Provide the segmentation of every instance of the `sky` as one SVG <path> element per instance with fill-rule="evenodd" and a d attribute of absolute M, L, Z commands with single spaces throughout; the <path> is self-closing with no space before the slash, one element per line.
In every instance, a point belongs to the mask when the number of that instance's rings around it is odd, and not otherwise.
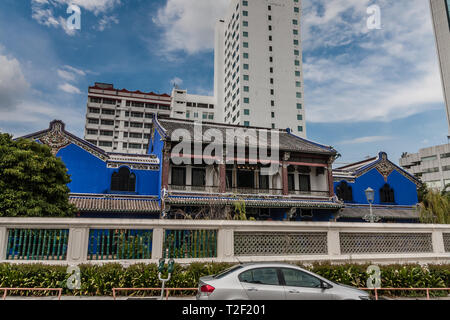
<path fill-rule="evenodd" d="M 66 129 L 83 138 L 88 87 L 96 82 L 113 83 L 116 88 L 170 94 L 174 82 L 194 94 L 212 95 L 214 74 L 214 22 L 224 15 L 229 0 L 1 0 L 0 5 L 0 132 L 7 132 L 17 137 L 47 128 L 51 120 L 60 119 L 66 123 Z M 308 139 L 333 147 L 343 156 L 336 161 L 337 166 L 375 156 L 380 151 L 387 152 L 391 160 L 397 164 L 402 152 L 417 152 L 420 148 L 447 143 L 448 130 L 429 4 L 427 0 L 303 0 L 302 33 L 305 104 Z M 66 11 L 72 2 L 81 8 L 81 30 L 68 30 L 66 21 L 73 14 Z M 381 29 L 367 29 L 367 19 L 372 15 L 366 11 L 372 4 L 380 7 Z"/>

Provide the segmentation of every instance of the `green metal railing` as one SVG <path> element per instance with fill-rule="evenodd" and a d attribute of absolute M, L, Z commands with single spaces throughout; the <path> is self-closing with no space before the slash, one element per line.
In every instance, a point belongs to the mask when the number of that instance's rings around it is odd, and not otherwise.
<path fill-rule="evenodd" d="M 164 239 L 163 254 L 164 258 L 208 258 L 217 257 L 217 230 L 166 230 Z"/>
<path fill-rule="evenodd" d="M 95 229 L 91 229 L 89 235 L 88 256 L 88 260 L 118 260 L 151 259 L 152 251 L 152 230 L 125 230 Z"/>
<path fill-rule="evenodd" d="M 45 229 L 8 229 L 8 236 L 6 258 L 8 260 L 66 260 L 69 231 L 68 229 L 51 230 Z"/>

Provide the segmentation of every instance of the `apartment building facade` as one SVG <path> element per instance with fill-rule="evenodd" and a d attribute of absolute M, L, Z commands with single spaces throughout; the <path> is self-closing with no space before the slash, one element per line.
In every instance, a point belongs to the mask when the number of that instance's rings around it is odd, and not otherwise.
<path fill-rule="evenodd" d="M 196 121 L 221 122 L 222 120 L 218 110 L 215 97 L 189 94 L 187 90 L 175 88 L 172 91 L 171 115 L 172 118 L 193 120 Z"/>
<path fill-rule="evenodd" d="M 155 114 L 169 116 L 171 112 L 171 98 L 168 94 L 145 93 L 138 91 L 129 91 L 125 89 L 119 90 L 114 88 L 113 84 L 95 83 L 94 86 L 89 87 L 86 117 L 85 132 L 84 139 L 94 145 L 108 152 L 131 154 L 147 154 L 148 146 L 150 135 L 152 120 Z"/>
<path fill-rule="evenodd" d="M 450 0 L 430 0 L 430 5 L 436 41 L 437 52 L 439 61 L 445 102 L 446 103 L 447 117 L 449 124 L 449 132 L 448 136 L 450 136 Z"/>
<path fill-rule="evenodd" d="M 450 144 L 446 144 L 437 146 L 421 149 L 417 153 L 412 154 L 404 153 L 400 161 L 400 165 L 405 169 L 423 182 L 426 183 L 429 188 L 434 188 L 442 190 L 447 184 L 450 184 Z"/>
<path fill-rule="evenodd" d="M 301 0 L 264 0 L 258 1 L 232 0 L 226 15 L 216 26 L 215 57 L 215 91 L 218 107 L 223 113 L 224 123 L 247 126 L 254 126 L 285 129 L 290 128 L 292 132 L 302 137 L 306 137 L 302 64 L 302 52 L 300 31 L 301 17 Z"/>

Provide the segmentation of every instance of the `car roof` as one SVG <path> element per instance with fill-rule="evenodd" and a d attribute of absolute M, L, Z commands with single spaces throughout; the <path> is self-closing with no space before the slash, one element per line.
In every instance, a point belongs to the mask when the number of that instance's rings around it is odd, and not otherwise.
<path fill-rule="evenodd" d="M 247 263 L 243 263 L 239 264 L 243 267 L 258 266 L 269 266 L 274 267 L 272 266 L 283 267 L 292 267 L 303 268 L 299 266 L 298 265 L 286 263 L 276 262 L 249 262 Z"/>

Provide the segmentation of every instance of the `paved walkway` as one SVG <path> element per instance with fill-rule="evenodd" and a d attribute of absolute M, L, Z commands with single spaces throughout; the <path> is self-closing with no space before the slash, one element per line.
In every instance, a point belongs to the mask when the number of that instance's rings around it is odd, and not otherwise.
<path fill-rule="evenodd" d="M 85 301 L 92 300 L 103 301 L 114 300 L 113 296 L 102 296 L 98 297 L 82 296 L 61 296 L 61 300 L 70 301 Z M 58 296 L 40 297 L 29 297 L 11 296 L 7 296 L 5 301 L 18 300 L 41 300 L 58 301 Z M 129 300 L 159 300 L 161 297 L 126 297 L 122 296 L 116 298 L 117 301 L 122 300 L 122 301 Z M 191 297 L 169 297 L 169 300 L 196 300 L 195 296 Z M 4 300 L 0 296 L 0 303 Z"/>
<path fill-rule="evenodd" d="M 85 296 L 62 296 L 60 300 L 71 301 L 86 301 L 90 300 L 103 301 L 114 300 L 112 296 L 91 297 Z M 7 296 L 6 299 L 7 301 L 14 300 L 45 300 L 56 301 L 59 299 L 56 297 L 27 297 Z M 122 297 L 124 296 L 115 298 L 118 301 L 128 301 L 132 300 L 136 301 L 141 300 L 143 301 L 148 300 L 159 300 L 159 297 Z M 426 297 L 415 297 L 411 298 L 405 297 L 380 297 L 380 300 L 426 300 Z M 194 295 L 194 297 L 169 297 L 169 300 L 185 300 L 187 301 L 192 300 L 196 300 Z M 445 297 L 430 298 L 430 300 L 450 300 L 450 296 Z M 0 297 L 0 305 L 2 300 Z"/>

